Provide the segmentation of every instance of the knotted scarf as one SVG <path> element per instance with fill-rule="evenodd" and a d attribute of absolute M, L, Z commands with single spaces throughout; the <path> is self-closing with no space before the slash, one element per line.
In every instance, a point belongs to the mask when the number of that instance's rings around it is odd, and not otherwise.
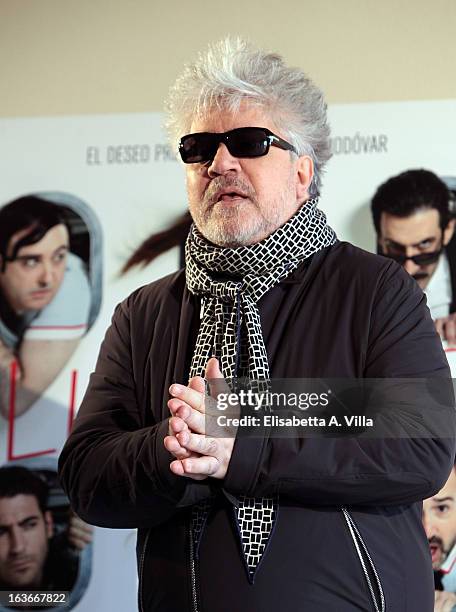
<path fill-rule="evenodd" d="M 195 226 L 191 228 L 186 244 L 186 283 L 190 292 L 201 297 L 201 322 L 190 370 L 190 377 L 205 375 L 205 368 L 210 357 L 215 356 L 219 359 L 221 371 L 226 379 L 244 377 L 258 381 L 269 381 L 269 367 L 257 303 L 263 295 L 285 278 L 306 259 L 320 250 L 335 243 L 337 239 L 334 232 L 327 223 L 325 214 L 317 207 L 318 197 L 305 202 L 292 218 L 261 242 L 236 248 L 219 247 L 208 242 Z M 241 496 L 234 511 L 249 579 L 252 583 L 254 575 L 268 542 L 277 514 L 278 498 L 256 498 Z M 198 550 L 199 543 L 211 505 L 206 501 L 194 506 L 192 514 L 192 528 L 194 551 Z"/>

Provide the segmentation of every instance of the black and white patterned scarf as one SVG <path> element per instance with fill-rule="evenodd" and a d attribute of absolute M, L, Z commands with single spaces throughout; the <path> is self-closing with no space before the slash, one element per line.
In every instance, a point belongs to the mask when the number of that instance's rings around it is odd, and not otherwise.
<path fill-rule="evenodd" d="M 289 221 L 259 243 L 237 248 L 218 247 L 208 242 L 193 224 L 186 243 L 186 282 L 190 292 L 201 297 L 201 322 L 190 370 L 190 377 L 204 376 L 207 363 L 211 356 L 218 357 L 222 373 L 227 380 L 244 377 L 257 381 L 269 381 L 269 367 L 257 303 L 264 294 L 286 277 L 303 261 L 318 251 L 335 243 L 336 235 L 327 223 L 325 214 L 317 208 L 318 198 L 307 201 Z M 234 510 L 249 579 L 253 583 L 254 574 L 264 552 L 277 516 L 278 500 L 274 498 L 249 498 L 241 496 Z M 193 507 L 192 530 L 196 554 L 210 507 L 210 503 L 204 502 Z"/>

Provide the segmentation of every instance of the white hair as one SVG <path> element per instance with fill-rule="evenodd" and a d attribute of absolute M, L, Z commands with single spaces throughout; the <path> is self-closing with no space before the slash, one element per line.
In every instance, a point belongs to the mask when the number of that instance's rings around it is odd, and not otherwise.
<path fill-rule="evenodd" d="M 292 144 L 300 155 L 310 155 L 314 164 L 314 174 L 309 195 L 314 196 L 320 192 L 322 171 L 331 154 L 329 138 L 330 132 L 326 114 L 327 106 L 321 91 L 306 75 L 301 69 L 287 67 L 281 56 L 259 50 L 243 39 L 228 37 L 209 46 L 207 50 L 199 55 L 195 62 L 187 65 L 170 90 L 166 103 L 167 118 L 166 125 L 173 148 L 177 150 L 179 139 L 191 130 L 193 119 L 204 117 L 208 113 L 217 109 L 236 112 L 244 99 L 260 107 L 270 114 L 281 135 Z"/>

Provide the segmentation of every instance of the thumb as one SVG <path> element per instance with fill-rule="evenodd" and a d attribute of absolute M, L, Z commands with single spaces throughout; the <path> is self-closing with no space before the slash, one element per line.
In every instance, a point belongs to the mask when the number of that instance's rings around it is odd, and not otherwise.
<path fill-rule="evenodd" d="M 209 384 L 212 397 L 216 398 L 219 393 L 230 393 L 231 390 L 222 373 L 220 368 L 218 358 L 212 357 L 207 364 L 205 373 L 205 377 Z"/>
<path fill-rule="evenodd" d="M 220 369 L 219 362 L 216 357 L 211 357 L 208 362 L 206 367 L 205 374 L 206 379 L 223 378 L 223 375 Z"/>

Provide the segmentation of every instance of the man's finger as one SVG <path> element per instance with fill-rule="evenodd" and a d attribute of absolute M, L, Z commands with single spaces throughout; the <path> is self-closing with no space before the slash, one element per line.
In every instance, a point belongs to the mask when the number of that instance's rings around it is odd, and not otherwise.
<path fill-rule="evenodd" d="M 446 592 L 442 591 L 435 591 L 435 599 L 434 612 L 444 612 L 448 601 L 446 597 Z"/>
<path fill-rule="evenodd" d="M 187 428 L 196 433 L 205 434 L 206 421 L 206 416 L 198 411 L 193 409 L 189 407 L 184 407 L 178 410 L 177 414 L 181 419 L 185 421 Z"/>
<path fill-rule="evenodd" d="M 93 532 L 93 528 L 92 526 L 88 524 L 76 515 L 77 514 L 72 513 L 69 523 L 71 527 L 79 529 L 87 533 L 91 533 Z"/>
<path fill-rule="evenodd" d="M 188 406 L 188 404 L 186 404 L 180 400 L 176 398 L 171 398 L 167 403 L 169 409 L 171 413 L 171 414 L 175 415 L 178 409 L 182 406 Z"/>
<path fill-rule="evenodd" d="M 434 320 L 435 325 L 435 329 L 442 339 L 444 338 L 443 328 L 444 322 L 445 319 L 441 318 Z"/>
<path fill-rule="evenodd" d="M 171 462 L 170 467 L 171 470 L 175 475 L 188 477 L 194 480 L 204 480 L 209 476 L 206 474 L 194 473 L 186 472 L 186 471 L 183 465 L 183 461 L 179 460 L 174 460 L 176 461 Z M 189 462 L 189 459 L 184 460 Z M 190 467 L 190 463 L 188 467 Z"/>
<path fill-rule="evenodd" d="M 168 421 L 168 435 L 175 435 L 180 432 L 185 430 L 189 428 L 188 427 L 185 421 L 176 415 L 175 417 L 171 417 Z"/>
<path fill-rule="evenodd" d="M 77 550 L 80 551 L 84 550 L 84 548 L 91 542 L 88 542 L 79 538 L 75 537 L 71 537 L 69 541 L 72 547 Z"/>
<path fill-rule="evenodd" d="M 192 457 L 181 461 L 182 466 L 185 474 L 191 477 L 200 476 L 206 477 L 215 474 L 219 467 L 219 462 L 215 457 L 207 456 L 202 456 L 200 457 Z"/>
<path fill-rule="evenodd" d="M 171 398 L 173 399 L 168 400 L 167 404 L 170 411 L 173 416 L 178 417 L 183 420 L 189 417 L 192 409 L 189 405 L 175 398 Z"/>
<path fill-rule="evenodd" d="M 92 541 L 92 532 L 87 530 L 88 529 L 72 526 L 71 525 L 69 532 L 76 537 L 78 537 L 84 540 L 88 543 Z"/>
<path fill-rule="evenodd" d="M 179 384 L 175 383 L 170 386 L 169 391 L 170 395 L 182 401 L 200 412 L 204 413 L 205 410 L 204 405 L 204 394 L 189 387 Z"/>
<path fill-rule="evenodd" d="M 219 443 L 216 439 L 202 435 L 189 432 L 190 431 L 183 431 L 176 436 L 179 443 L 187 449 L 202 455 L 207 455 L 215 457 L 220 451 L 220 447 Z"/>
<path fill-rule="evenodd" d="M 174 413 L 176 415 L 170 419 L 170 428 L 169 433 L 178 433 L 186 429 L 190 429 L 196 433 L 205 434 L 205 415 L 201 414 L 199 411 L 195 410 L 186 404 L 181 404 Z M 185 427 L 180 424 L 185 422 Z M 179 426 L 174 427 L 175 422 Z"/>
<path fill-rule="evenodd" d="M 82 551 L 86 546 L 92 542 L 93 534 L 93 527 L 87 524 L 74 514 L 70 515 L 68 526 L 68 535 L 67 535 L 69 543 L 75 548 Z"/>
<path fill-rule="evenodd" d="M 435 603 L 434 612 L 451 612 L 455 604 L 456 606 L 456 595 L 453 593 L 445 591 L 435 591 Z"/>
<path fill-rule="evenodd" d="M 178 459 L 183 459 L 191 456 L 192 452 L 186 449 L 187 448 L 182 447 L 175 436 L 166 436 L 164 439 L 164 445 L 166 449 L 169 452 Z"/>
<path fill-rule="evenodd" d="M 188 387 L 204 395 L 205 393 L 205 383 L 204 379 L 200 376 L 195 376 L 197 377 L 194 377 L 189 380 Z"/>
<path fill-rule="evenodd" d="M 449 345 L 454 345 L 456 341 L 456 326 L 455 322 L 453 318 L 449 318 L 446 323 L 444 327 L 444 337 L 446 341 L 447 341 Z"/>
<path fill-rule="evenodd" d="M 70 528 L 69 533 L 70 538 L 73 542 L 77 540 L 85 544 L 89 544 L 92 540 L 92 534 L 80 529 L 78 529 Z"/>

